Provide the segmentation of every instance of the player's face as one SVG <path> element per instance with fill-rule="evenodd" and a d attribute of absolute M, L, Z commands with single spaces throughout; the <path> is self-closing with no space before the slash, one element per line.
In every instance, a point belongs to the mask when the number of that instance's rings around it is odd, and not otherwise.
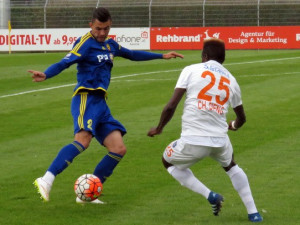
<path fill-rule="evenodd" d="M 100 22 L 99 20 L 95 19 L 94 21 L 89 23 L 91 29 L 91 33 L 95 39 L 99 42 L 104 42 L 108 35 L 110 30 L 111 24 L 112 23 L 111 20 L 109 20 L 105 22 Z"/>

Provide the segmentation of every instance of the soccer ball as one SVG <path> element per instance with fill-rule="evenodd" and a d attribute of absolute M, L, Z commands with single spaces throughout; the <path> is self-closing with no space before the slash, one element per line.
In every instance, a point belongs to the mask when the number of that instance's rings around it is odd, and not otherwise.
<path fill-rule="evenodd" d="M 84 174 L 77 179 L 74 186 L 74 190 L 78 198 L 79 198 L 84 201 L 90 201 L 94 200 L 99 197 L 103 189 L 103 186 L 99 178 L 96 176 L 92 174 Z"/>

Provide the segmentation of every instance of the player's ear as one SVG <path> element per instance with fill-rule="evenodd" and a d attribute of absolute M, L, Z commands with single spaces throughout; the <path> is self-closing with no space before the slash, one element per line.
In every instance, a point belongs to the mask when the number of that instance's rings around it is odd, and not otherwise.
<path fill-rule="evenodd" d="M 91 22 L 89 22 L 90 29 L 92 27 L 93 23 Z"/>
<path fill-rule="evenodd" d="M 208 61 L 208 55 L 207 54 L 202 52 L 202 62 L 204 62 Z"/>

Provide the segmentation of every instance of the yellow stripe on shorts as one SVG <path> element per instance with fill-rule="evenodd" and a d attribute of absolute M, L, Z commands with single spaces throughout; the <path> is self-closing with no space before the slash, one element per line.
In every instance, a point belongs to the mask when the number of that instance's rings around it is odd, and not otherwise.
<path fill-rule="evenodd" d="M 80 113 L 78 117 L 78 124 L 80 128 L 80 129 L 84 129 L 84 126 L 83 119 L 86 107 L 87 97 L 88 93 L 87 92 L 84 92 L 80 93 L 81 100 L 80 107 Z"/>

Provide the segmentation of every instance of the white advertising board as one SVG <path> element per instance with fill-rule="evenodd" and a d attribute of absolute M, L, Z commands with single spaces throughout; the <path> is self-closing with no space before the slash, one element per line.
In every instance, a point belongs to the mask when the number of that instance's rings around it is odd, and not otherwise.
<path fill-rule="evenodd" d="M 8 52 L 9 50 L 14 51 L 70 51 L 76 39 L 81 36 L 90 31 L 90 28 L 77 28 L 71 29 L 12 29 L 10 35 L 8 29 L 0 29 L 0 51 Z M 149 28 L 111 28 L 109 36 L 118 42 L 122 46 L 134 50 L 150 50 L 150 32 Z"/>

